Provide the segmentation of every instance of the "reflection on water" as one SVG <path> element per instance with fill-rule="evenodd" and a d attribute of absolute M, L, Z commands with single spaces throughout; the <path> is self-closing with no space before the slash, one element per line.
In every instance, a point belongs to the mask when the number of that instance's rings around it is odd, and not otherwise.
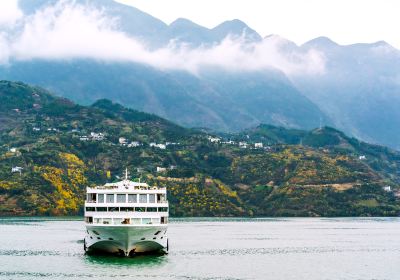
<path fill-rule="evenodd" d="M 167 261 L 168 256 L 164 254 L 142 255 L 137 256 L 133 257 L 122 257 L 106 255 L 91 255 L 85 254 L 84 257 L 85 262 L 91 265 L 121 266 L 138 267 L 150 267 L 159 266 L 165 264 Z"/>
<path fill-rule="evenodd" d="M 228 279 L 331 280 L 343 279 L 348 280 L 397 280 L 400 273 L 400 220 L 396 218 L 388 218 L 282 219 L 212 219 L 208 218 L 196 219 L 174 219 L 168 227 L 170 250 L 168 255 L 144 255 L 131 258 L 102 255 L 88 255 L 84 253 L 82 240 L 85 234 L 85 228 L 81 219 L 51 218 L 0 218 L 0 280 L 19 279 L 25 280 L 38 279 L 111 279 L 186 279 L 204 280 L 219 279 Z"/>

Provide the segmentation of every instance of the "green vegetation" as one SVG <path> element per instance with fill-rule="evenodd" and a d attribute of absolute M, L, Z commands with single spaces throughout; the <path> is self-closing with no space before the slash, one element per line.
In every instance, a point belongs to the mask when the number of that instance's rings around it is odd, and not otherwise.
<path fill-rule="evenodd" d="M 85 187 L 116 180 L 126 166 L 134 177 L 140 177 L 149 183 L 167 186 L 172 216 L 394 216 L 400 213 L 400 202 L 397 197 L 400 179 L 400 153 L 381 146 L 371 145 L 346 136 L 342 132 L 327 127 L 311 131 L 291 130 L 265 125 L 237 134 L 213 135 L 212 140 L 207 133 L 183 128 L 157 116 L 128 109 L 107 100 L 100 100 L 89 107 L 76 105 L 68 100 L 55 97 L 43 90 L 20 83 L 0 81 L 0 182 L 0 215 L 76 215 L 82 213 Z M 391 186 L 390 192 L 382 189 L 387 185 Z M 255 148 L 255 143 L 263 143 L 262 147 Z"/>

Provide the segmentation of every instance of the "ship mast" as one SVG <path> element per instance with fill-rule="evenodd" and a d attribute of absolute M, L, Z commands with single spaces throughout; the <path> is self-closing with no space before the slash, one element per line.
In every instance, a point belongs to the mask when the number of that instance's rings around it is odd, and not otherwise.
<path fill-rule="evenodd" d="M 128 171 L 126 167 L 125 174 L 125 180 L 128 180 Z"/>

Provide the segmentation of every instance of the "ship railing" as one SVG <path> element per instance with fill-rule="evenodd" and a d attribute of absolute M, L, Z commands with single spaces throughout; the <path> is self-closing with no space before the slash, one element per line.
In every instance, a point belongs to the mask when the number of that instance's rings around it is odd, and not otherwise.
<path fill-rule="evenodd" d="M 141 206 L 135 207 L 121 207 L 117 206 L 109 207 L 101 206 L 103 207 L 86 207 L 85 210 L 87 212 L 136 212 L 140 213 L 140 212 L 161 213 L 168 213 L 168 207 Z"/>
<path fill-rule="evenodd" d="M 167 219 L 165 218 L 148 218 L 145 217 L 141 218 L 95 218 L 89 222 L 90 221 L 86 220 L 86 223 L 91 224 L 114 225 L 131 225 L 150 224 L 148 225 L 155 224 L 167 224 Z"/>
<path fill-rule="evenodd" d="M 159 186 L 151 187 L 137 186 L 133 186 L 133 189 L 136 190 L 166 190 L 166 187 L 157 187 Z M 88 187 L 88 189 L 93 190 L 112 190 L 120 188 L 117 186 L 97 186 L 95 187 Z"/>

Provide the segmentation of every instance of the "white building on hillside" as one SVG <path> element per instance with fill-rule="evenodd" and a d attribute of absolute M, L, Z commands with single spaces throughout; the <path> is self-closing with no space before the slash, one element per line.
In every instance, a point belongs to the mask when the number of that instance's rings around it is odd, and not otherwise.
<path fill-rule="evenodd" d="M 263 143 L 255 143 L 254 146 L 256 148 L 263 148 Z"/>
<path fill-rule="evenodd" d="M 129 144 L 128 145 L 129 148 L 139 147 L 141 144 L 141 143 L 137 141 L 133 141 Z"/>
<path fill-rule="evenodd" d="M 103 133 L 99 133 L 91 132 L 91 135 L 90 136 L 92 140 L 96 141 L 100 141 L 104 140 L 104 135 Z"/>
<path fill-rule="evenodd" d="M 163 167 L 157 167 L 156 170 L 157 173 L 165 172 L 167 169 Z"/>
<path fill-rule="evenodd" d="M 126 145 L 127 143 L 127 139 L 123 137 L 120 137 L 119 140 L 119 144 L 122 145 Z"/>
<path fill-rule="evenodd" d="M 218 143 L 222 140 L 220 138 L 216 137 L 208 136 L 208 140 L 212 143 Z"/>

